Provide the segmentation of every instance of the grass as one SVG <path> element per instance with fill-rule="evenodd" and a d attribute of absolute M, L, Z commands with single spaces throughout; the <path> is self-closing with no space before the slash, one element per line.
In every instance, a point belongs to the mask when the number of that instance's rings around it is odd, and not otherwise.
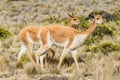
<path fill-rule="evenodd" d="M 50 66 L 52 67 L 49 68 L 50 74 L 60 74 L 60 71 L 55 67 Z"/>
<path fill-rule="evenodd" d="M 64 72 L 65 73 L 68 74 L 70 73 L 73 74 L 70 78 L 69 76 L 68 79 L 73 80 L 79 80 L 77 79 L 85 80 L 89 80 L 91 77 L 94 80 L 112 80 L 116 77 L 115 76 L 119 74 L 118 70 L 114 69 L 114 67 L 118 67 L 119 66 L 114 66 L 110 64 L 115 64 L 117 62 L 115 57 L 108 57 L 108 58 L 107 62 L 106 59 L 107 59 L 104 54 L 110 53 L 112 53 L 107 55 L 111 56 L 113 52 L 114 54 L 115 52 L 120 50 L 120 46 L 116 43 L 110 42 L 102 42 L 102 39 L 106 36 L 114 37 L 116 34 L 117 29 L 109 25 L 105 24 L 100 24 L 102 25 L 98 25 L 97 29 L 95 31 L 87 40 L 85 44 L 85 49 L 86 49 L 85 53 L 89 53 L 90 52 L 95 53 L 97 54 L 93 54 L 87 55 L 89 54 L 84 54 L 84 58 L 83 56 L 82 59 L 84 62 L 82 66 L 78 72 L 76 72 L 75 65 L 73 59 L 70 57 L 65 59 L 62 66 L 63 70 L 62 71 L 58 71 L 55 66 L 57 66 L 58 60 L 59 62 L 59 57 L 55 58 L 49 65 L 48 72 L 39 73 L 41 74 L 47 74 L 60 75 L 64 73 L 62 73 L 61 72 L 65 70 L 65 68 L 72 66 L 71 69 Z M 79 17 L 81 24 L 79 24 L 79 26 L 76 25 L 73 27 L 82 31 L 85 31 L 88 27 L 90 23 L 88 21 L 85 17 Z M 49 18 L 44 21 L 47 21 L 49 23 L 58 23 L 62 22 L 55 17 L 49 17 Z M 34 68 L 30 68 L 28 67 L 23 69 L 25 69 L 26 74 L 31 75 L 32 75 L 39 74 L 35 72 L 34 73 Z M 23 62 L 29 60 L 25 58 L 23 55 L 22 60 Z M 91 43 L 96 45 L 92 46 L 91 46 Z M 95 44 L 99 42 L 101 44 Z M 109 69 L 107 68 L 111 66 L 111 68 Z M 54 49 L 56 50 L 57 48 L 55 47 Z M 55 53 L 59 53 L 61 52 L 57 52 Z M 104 53 L 102 54 L 100 53 Z M 86 47 L 87 46 L 89 47 Z M 49 58 L 50 60 L 50 57 Z"/>
<path fill-rule="evenodd" d="M 38 73 L 36 69 L 31 62 L 28 62 L 24 64 L 24 69 L 26 73 L 26 74 L 30 75 L 34 75 Z"/>
<path fill-rule="evenodd" d="M 83 47 L 85 49 L 81 50 L 81 52 L 80 56 L 84 62 L 84 63 L 79 62 L 79 64 L 80 70 L 76 71 L 76 67 L 74 62 L 72 58 L 71 57 L 69 58 L 66 57 L 62 64 L 61 71 L 59 71 L 56 69 L 57 63 L 58 65 L 60 55 L 59 55 L 62 51 L 63 50 L 56 47 L 54 49 L 56 52 L 55 57 L 53 60 L 48 66 L 47 72 L 37 72 L 33 65 L 30 62 L 26 54 L 21 57 L 21 61 L 22 63 L 15 65 L 20 68 L 16 68 L 16 71 L 20 69 L 24 70 L 25 73 L 29 75 L 35 75 L 33 76 L 40 75 L 48 74 L 57 75 L 62 75 L 66 74 L 66 75 L 70 74 L 73 76 L 65 76 L 70 80 L 116 80 L 118 79 L 119 80 L 120 70 L 119 72 L 120 66 L 119 57 L 120 47 L 119 36 L 118 36 L 120 32 L 119 25 L 120 25 L 119 20 L 120 20 L 119 15 L 119 13 L 115 13 L 111 14 L 112 13 L 104 12 L 98 12 L 101 14 L 105 13 L 107 15 L 103 17 L 106 19 L 105 24 L 98 25 L 97 28 L 92 35 L 89 36 L 85 43 L 85 47 L 84 45 Z M 11 24 L 9 24 L 9 29 L 11 29 L 11 33 L 10 33 L 6 30 L 2 28 L 1 33 L 2 34 L 4 38 L 1 39 L 7 39 L 9 34 L 13 33 L 14 36 L 17 36 L 18 32 L 24 27 L 22 23 L 15 26 L 11 26 Z M 88 20 L 89 19 L 90 19 L 89 16 L 92 17 L 92 16 L 89 15 L 88 17 L 84 17 L 80 15 L 79 16 L 80 24 L 78 25 L 73 25 L 73 27 L 81 31 L 85 31 L 89 26 L 90 24 Z M 40 24 L 45 22 L 49 24 L 56 23 L 63 24 L 61 23 L 66 23 L 66 20 L 60 20 L 58 17 L 54 16 L 50 16 L 48 17 L 40 23 Z M 4 55 L 9 55 L 7 54 L 11 53 L 10 48 L 12 46 L 17 46 L 19 47 L 15 48 L 17 53 L 17 48 L 19 49 L 20 47 L 17 45 L 19 45 L 19 40 L 16 40 L 15 44 L 10 44 L 10 47 L 5 46 L 4 48 L 5 52 Z M 5 62 L 3 57 L 0 61 L 1 65 L 0 66 L 1 70 L 4 69 L 6 70 L 11 62 L 12 61 L 6 60 Z M 113 14 L 116 15 L 118 16 L 116 18 L 112 17 L 108 17 L 108 16 L 112 16 Z M 70 69 L 66 70 L 68 67 L 72 67 Z M 35 7 L 37 7 L 40 5 L 36 4 Z M 18 75 L 23 73 L 18 72 Z M 17 39 L 17 37 L 12 37 L 15 39 Z M 51 78 L 53 79 L 59 79 L 55 77 L 56 78 Z M 80 52 L 78 51 L 77 51 L 78 55 Z M 51 57 L 51 56 L 47 59 L 49 60 Z M 3 64 L 7 67 L 5 67 L 1 64 Z M 107 54 L 107 56 L 105 55 L 103 54 Z M 34 60 L 35 58 L 33 54 Z M 3 42 L 0 43 L 4 43 L 4 40 Z M 108 36 L 107 37 L 107 38 L 104 37 Z M 82 46 L 81 48 L 79 49 L 82 49 Z M 48 77 L 50 79 L 51 77 Z M 17 54 L 16 56 L 17 59 Z M 13 0 L 9 0 L 11 1 Z M 15 76 L 17 76 L 16 74 Z M 45 77 L 44 79 L 46 79 Z M 119 37 L 116 37 L 117 36 Z M 2 52 L 1 53 L 2 55 Z"/>
<path fill-rule="evenodd" d="M 55 16 L 49 16 L 49 17 L 41 21 L 43 22 L 47 21 L 49 24 L 54 23 L 60 23 L 62 21 L 60 19 Z"/>
<path fill-rule="evenodd" d="M 8 31 L 0 27 L 0 39 L 4 39 L 9 38 L 12 34 Z"/>
<path fill-rule="evenodd" d="M 7 2 L 16 1 L 29 1 L 27 0 L 7 0 Z"/>
<path fill-rule="evenodd" d="M 96 52 L 94 53 L 99 52 L 100 52 L 104 54 L 106 54 L 110 53 L 114 51 L 120 51 L 120 45 L 116 43 L 108 42 L 104 42 L 98 45 L 92 46 L 91 48 L 91 46 L 87 48 L 86 47 L 86 51 Z"/>
<path fill-rule="evenodd" d="M 88 21 L 85 17 L 79 17 L 80 24 L 78 25 L 73 25 L 74 28 L 80 30 L 81 31 L 85 31 L 89 26 L 90 25 Z"/>
<path fill-rule="evenodd" d="M 97 28 L 93 33 L 93 34 L 88 37 L 85 43 L 87 45 L 95 43 L 99 43 L 103 38 L 105 36 L 112 36 L 110 37 L 114 36 L 115 30 L 114 28 L 107 26 L 106 26 L 103 24 L 99 25 L 98 24 Z"/>

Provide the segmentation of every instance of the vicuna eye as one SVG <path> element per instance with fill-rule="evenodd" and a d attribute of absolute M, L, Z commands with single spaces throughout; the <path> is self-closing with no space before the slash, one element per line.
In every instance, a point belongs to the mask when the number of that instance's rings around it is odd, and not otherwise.
<path fill-rule="evenodd" d="M 76 21 L 76 19 L 72 19 L 75 21 Z"/>
<path fill-rule="evenodd" d="M 99 20 L 99 18 L 95 18 L 98 20 Z"/>

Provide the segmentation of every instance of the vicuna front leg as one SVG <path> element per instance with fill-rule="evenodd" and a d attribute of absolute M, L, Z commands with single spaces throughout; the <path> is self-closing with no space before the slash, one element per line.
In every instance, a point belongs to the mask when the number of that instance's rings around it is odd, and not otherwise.
<path fill-rule="evenodd" d="M 64 59 L 66 55 L 69 51 L 68 49 L 64 49 L 60 58 L 60 61 L 57 67 L 58 69 L 59 70 Z"/>
<path fill-rule="evenodd" d="M 76 50 L 75 50 L 73 51 L 72 52 L 72 56 L 75 62 L 77 69 L 78 71 L 79 69 L 79 67 L 78 62 L 76 56 Z"/>

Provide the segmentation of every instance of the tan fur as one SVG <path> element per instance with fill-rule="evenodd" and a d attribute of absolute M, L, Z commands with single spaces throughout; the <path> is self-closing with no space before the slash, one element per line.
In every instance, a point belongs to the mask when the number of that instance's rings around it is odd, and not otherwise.
<path fill-rule="evenodd" d="M 28 32 L 30 36 L 33 41 L 38 42 L 39 40 L 37 36 L 38 33 L 40 28 L 39 26 L 29 26 L 31 27 L 27 27 L 23 29 L 19 32 L 19 36 L 20 40 L 24 42 L 24 44 L 28 44 L 29 43 L 26 36 L 27 36 L 26 33 Z"/>
<path fill-rule="evenodd" d="M 71 42 L 74 38 L 79 32 L 73 28 L 69 28 L 64 26 L 56 25 L 48 25 L 50 26 L 46 26 L 44 27 L 48 27 L 50 35 L 51 35 L 54 40 L 55 38 L 55 42 L 62 43 L 63 43 L 68 40 L 70 44 Z M 68 43 L 68 45 L 69 45 L 69 44 Z"/>
<path fill-rule="evenodd" d="M 40 58 L 42 71 L 43 69 L 43 59 L 45 56 L 40 54 L 46 54 L 46 50 L 47 51 L 52 48 L 51 47 L 54 42 L 62 44 L 64 43 L 64 49 L 62 54 L 60 58 L 60 61 L 58 65 L 58 69 L 60 68 L 61 64 L 64 59 L 66 54 L 70 51 L 72 52 L 73 58 L 76 64 L 78 70 L 79 67 L 78 64 L 76 57 L 76 52 L 75 50 L 78 46 L 79 48 L 78 43 L 79 43 L 80 46 L 84 41 L 87 38 L 85 37 L 89 35 L 95 30 L 96 26 L 97 23 L 101 23 L 102 21 L 102 17 L 100 15 L 96 15 L 94 21 L 90 27 L 84 32 L 80 32 L 77 30 L 73 28 L 64 26 L 56 25 L 48 25 L 43 27 L 35 26 L 27 27 L 20 31 L 19 36 L 20 39 L 27 48 L 28 50 L 28 55 L 29 59 L 33 62 L 34 65 L 36 65 L 37 62 L 37 65 L 39 65 L 39 56 Z M 36 50 L 35 57 L 36 55 L 36 61 L 37 61 L 35 64 L 35 61 L 33 60 L 31 55 L 32 45 L 31 41 L 36 42 L 42 43 L 41 44 L 40 50 L 39 48 L 37 52 Z M 18 62 L 20 59 L 19 54 L 18 56 Z M 81 42 L 78 42 L 79 40 Z M 20 53 L 22 52 L 21 50 Z"/>
<path fill-rule="evenodd" d="M 41 37 L 42 45 L 46 45 L 47 44 L 46 40 L 47 34 L 45 33 L 48 33 L 44 30 L 45 31 L 39 30 L 42 28 L 38 26 L 29 26 L 27 27 L 26 27 L 19 32 L 19 38 L 24 45 L 27 49 L 28 51 L 28 55 L 29 59 L 33 62 L 34 65 L 35 63 L 35 62 L 32 58 L 32 54 L 31 56 L 32 51 L 32 47 L 33 43 L 30 42 L 27 36 L 27 34 L 28 34 L 31 40 L 35 43 L 35 42 L 39 43 L 40 39 L 38 38 Z M 73 20 L 71 19 L 76 19 L 74 22 L 78 23 L 79 22 L 77 17 L 76 16 L 72 16 L 72 18 L 71 16 L 68 22 L 70 24 L 67 26 L 72 25 L 73 21 L 72 23 Z M 54 57 L 55 53 L 55 51 L 54 50 L 50 48 L 49 51 L 52 52 L 53 56 L 52 54 L 52 59 Z M 20 57 L 21 51 L 18 55 L 18 61 L 19 63 L 20 59 L 21 55 Z M 47 60 L 46 58 L 45 62 Z"/>
<path fill-rule="evenodd" d="M 28 55 L 27 53 L 28 57 L 34 65 L 36 64 L 32 57 L 31 52 L 32 54 L 32 44 L 34 44 L 30 42 L 27 37 L 27 33 L 28 33 L 30 37 L 34 42 L 38 42 L 39 41 L 39 37 L 38 39 L 37 35 L 39 31 L 40 27 L 36 26 L 33 27 L 34 26 L 28 27 L 27 27 L 23 29 L 19 32 L 19 38 L 23 44 L 24 45 L 25 45 L 28 51 Z M 20 60 L 20 56 L 19 58 L 20 54 L 19 52 L 18 57 L 18 63 Z"/>
<path fill-rule="evenodd" d="M 68 21 L 67 25 L 65 26 L 71 27 L 73 23 L 74 24 L 79 24 L 79 20 L 78 17 L 77 17 L 73 14 L 68 14 L 70 18 Z"/>
<path fill-rule="evenodd" d="M 60 58 L 60 61 L 58 65 L 58 69 L 60 68 L 61 64 L 64 59 L 66 54 L 70 51 L 72 52 L 73 58 L 76 64 L 78 70 L 79 68 L 78 63 L 76 57 L 76 53 L 75 49 L 84 42 L 87 36 L 89 35 L 95 30 L 97 22 L 98 24 L 101 23 L 102 23 L 102 16 L 98 15 L 96 15 L 93 22 L 89 28 L 84 32 L 80 32 L 77 30 L 71 27 L 62 26 L 58 25 L 49 25 L 45 26 L 42 28 L 40 29 L 42 30 L 41 35 L 43 32 L 46 36 L 46 34 L 50 35 L 50 39 L 49 38 L 48 40 L 52 40 L 50 41 L 52 42 L 53 40 L 53 43 L 51 44 L 58 43 L 60 44 L 65 43 L 63 47 L 64 47 L 63 53 L 62 54 Z M 38 56 L 43 56 L 42 53 L 43 55 L 43 50 L 46 50 L 50 48 L 50 47 L 52 47 L 47 45 L 51 43 L 48 43 L 47 42 L 46 47 L 40 47 L 42 48 L 38 50 L 36 54 L 36 58 L 37 56 L 36 60 L 38 60 Z M 43 63 L 42 65 L 41 63 L 41 67 L 43 70 Z M 42 64 L 42 58 L 42 57 L 40 58 Z M 41 38 L 45 36 L 40 36 Z M 44 41 L 48 41 L 47 40 L 47 37 L 46 40 Z M 41 42 L 43 42 L 42 40 Z"/>
<path fill-rule="evenodd" d="M 88 35 L 91 34 L 94 30 L 95 29 L 97 24 L 96 24 L 97 22 L 103 22 L 102 17 L 101 15 L 96 15 L 96 16 L 94 16 L 94 20 L 93 23 L 90 26 L 89 28 L 85 31 L 86 34 L 88 34 Z M 97 19 L 99 19 L 97 20 Z M 96 21 L 98 21 L 96 22 Z M 100 23 L 100 24 L 102 24 Z"/>

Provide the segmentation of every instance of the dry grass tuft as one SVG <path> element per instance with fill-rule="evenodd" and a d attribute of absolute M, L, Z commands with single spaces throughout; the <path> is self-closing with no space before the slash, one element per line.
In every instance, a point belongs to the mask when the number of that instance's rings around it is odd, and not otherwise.
<path fill-rule="evenodd" d="M 60 74 L 60 70 L 57 69 L 57 67 L 50 66 L 49 69 L 50 73 L 53 74 Z"/>
<path fill-rule="evenodd" d="M 19 68 L 23 68 L 23 64 L 24 63 L 20 62 L 16 64 L 16 67 Z"/>
<path fill-rule="evenodd" d="M 26 62 L 28 63 L 24 64 L 24 69 L 26 73 L 26 74 L 30 75 L 34 75 L 37 74 L 36 68 L 34 66 L 31 62 Z"/>

